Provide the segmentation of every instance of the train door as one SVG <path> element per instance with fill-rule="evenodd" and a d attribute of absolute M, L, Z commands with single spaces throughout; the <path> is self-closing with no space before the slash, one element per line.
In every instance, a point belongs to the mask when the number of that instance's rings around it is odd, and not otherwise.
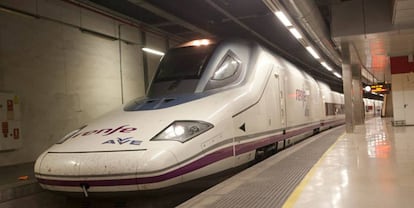
<path fill-rule="evenodd" d="M 280 73 L 276 72 L 275 72 L 273 76 L 274 82 L 273 87 L 274 91 L 273 91 L 275 99 L 275 102 L 274 106 L 276 109 L 276 124 L 275 129 L 285 129 L 286 127 L 286 110 L 285 89 L 285 81 L 283 77 Z M 278 141 L 277 145 L 276 146 L 277 152 L 285 147 L 285 143 L 283 139 L 282 141 Z"/>
<path fill-rule="evenodd" d="M 275 75 L 277 86 L 275 86 L 275 89 L 276 97 L 279 101 L 280 115 L 280 122 L 281 128 L 285 128 L 286 126 L 286 108 L 285 89 L 285 82 L 284 78 L 279 75 L 280 74 L 275 74 Z"/>

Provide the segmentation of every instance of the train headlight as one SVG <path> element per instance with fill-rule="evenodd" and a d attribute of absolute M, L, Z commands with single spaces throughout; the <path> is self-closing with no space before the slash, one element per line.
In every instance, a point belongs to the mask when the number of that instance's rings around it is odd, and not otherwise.
<path fill-rule="evenodd" d="M 151 141 L 164 140 L 171 140 L 178 141 L 183 143 L 203 133 L 212 128 L 213 128 L 213 125 L 209 123 L 201 121 L 175 121 L 172 123 L 166 128 L 150 140 L 153 140 Z"/>

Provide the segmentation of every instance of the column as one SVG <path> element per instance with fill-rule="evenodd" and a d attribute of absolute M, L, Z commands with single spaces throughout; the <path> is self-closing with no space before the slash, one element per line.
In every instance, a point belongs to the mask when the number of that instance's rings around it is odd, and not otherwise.
<path fill-rule="evenodd" d="M 345 110 L 346 132 L 349 133 L 353 133 L 354 126 L 353 117 L 353 113 L 352 92 L 352 77 L 351 60 L 349 44 L 346 42 L 342 42 L 341 44 L 342 60 L 342 72 L 343 86 L 345 102 Z"/>
<path fill-rule="evenodd" d="M 362 78 L 361 71 L 361 66 L 358 64 L 353 64 L 351 65 L 352 73 L 352 92 L 353 110 L 353 114 L 354 124 L 357 125 L 364 124 L 365 118 L 365 111 L 363 102 L 362 83 L 361 76 Z"/>

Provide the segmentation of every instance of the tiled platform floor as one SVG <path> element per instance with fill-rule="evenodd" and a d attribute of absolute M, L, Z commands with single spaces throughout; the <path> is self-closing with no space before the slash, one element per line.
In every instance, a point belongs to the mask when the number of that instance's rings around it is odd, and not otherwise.
<path fill-rule="evenodd" d="M 377 208 L 386 207 L 414 207 L 414 126 L 398 127 L 391 126 L 391 120 L 377 117 L 365 121 L 365 125 L 355 126 L 354 133 L 343 135 L 326 153 L 297 188 L 285 205 L 285 207 L 317 207 L 321 208 L 326 207 L 332 208 L 333 207 L 343 208 L 347 207 L 373 207 Z"/>
<path fill-rule="evenodd" d="M 284 203 L 283 207 L 307 208 L 312 207 L 325 208 L 373 207 L 378 208 L 387 207 L 414 207 L 414 126 L 396 127 L 392 126 L 391 119 L 377 117 L 366 120 L 364 125 L 355 126 L 354 133 L 344 133 L 342 128 L 330 131 L 343 131 L 336 141 L 310 170 Z M 251 183 L 251 178 L 265 171 L 270 171 L 272 166 L 295 151 L 301 151 L 299 146 L 299 150 L 289 149 L 285 150 L 255 166 L 250 168 L 218 185 L 189 200 L 179 207 L 191 207 L 195 206 L 206 207 L 214 206 L 216 202 L 226 197 L 229 191 L 235 191 L 245 183 Z M 303 145 L 312 141 L 313 137 L 309 141 L 305 141 Z"/>

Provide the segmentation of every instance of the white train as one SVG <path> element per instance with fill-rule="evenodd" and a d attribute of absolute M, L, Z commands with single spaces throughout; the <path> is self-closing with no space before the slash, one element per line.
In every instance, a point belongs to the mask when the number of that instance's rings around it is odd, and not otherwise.
<path fill-rule="evenodd" d="M 381 113 L 383 105 L 383 101 L 381 100 L 377 100 L 365 98 L 363 100 L 364 103 L 365 117 L 381 116 Z"/>
<path fill-rule="evenodd" d="M 172 49 L 163 57 L 146 97 L 129 103 L 122 109 L 116 110 L 67 135 L 59 142 L 40 155 L 35 164 L 35 175 L 42 187 L 49 190 L 69 192 L 106 192 L 152 190 L 170 186 L 195 179 L 247 163 L 264 152 L 278 150 L 318 131 L 344 123 L 344 100 L 341 94 L 331 91 L 327 85 L 317 81 L 282 58 L 271 53 L 255 43 L 239 40 L 229 40 L 216 43 L 208 40 L 201 40 L 188 43 Z"/>

